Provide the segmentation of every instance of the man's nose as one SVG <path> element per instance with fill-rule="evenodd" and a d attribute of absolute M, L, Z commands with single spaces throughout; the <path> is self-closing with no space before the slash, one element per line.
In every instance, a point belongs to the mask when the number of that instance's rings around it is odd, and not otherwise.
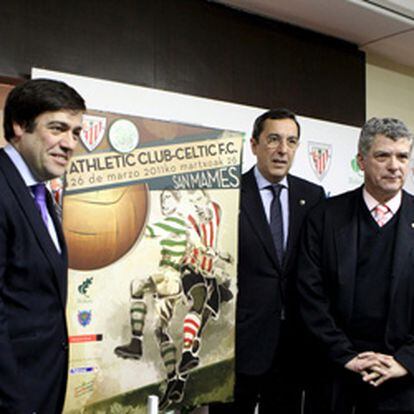
<path fill-rule="evenodd" d="M 287 152 L 287 147 L 288 149 L 287 142 L 285 139 L 281 139 L 277 147 L 277 152 L 281 153 L 283 154 Z"/>
<path fill-rule="evenodd" d="M 74 150 L 76 148 L 78 141 L 78 136 L 76 135 L 71 131 L 67 131 L 61 141 L 61 146 L 65 148 L 70 150 Z"/>
<path fill-rule="evenodd" d="M 396 156 L 391 156 L 389 160 L 388 167 L 391 170 L 397 170 L 399 167 L 399 162 Z"/>

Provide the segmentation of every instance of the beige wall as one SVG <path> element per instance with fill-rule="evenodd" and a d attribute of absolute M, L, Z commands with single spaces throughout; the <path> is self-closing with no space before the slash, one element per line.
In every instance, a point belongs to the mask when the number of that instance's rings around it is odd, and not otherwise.
<path fill-rule="evenodd" d="M 367 119 L 373 116 L 385 117 L 389 116 L 398 118 L 404 121 L 411 130 L 414 131 L 414 68 L 407 67 L 393 63 L 375 55 L 371 55 L 367 54 L 366 63 L 366 103 Z"/>

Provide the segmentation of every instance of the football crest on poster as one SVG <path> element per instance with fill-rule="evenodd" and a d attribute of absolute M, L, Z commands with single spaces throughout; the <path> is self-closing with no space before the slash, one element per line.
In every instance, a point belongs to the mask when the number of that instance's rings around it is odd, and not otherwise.
<path fill-rule="evenodd" d="M 81 140 L 86 149 L 91 152 L 102 142 L 104 135 L 106 127 L 106 118 L 104 117 L 89 115 L 83 115 L 83 123 L 84 125 L 81 134 Z"/>
<path fill-rule="evenodd" d="M 127 119 L 118 119 L 114 121 L 110 127 L 108 136 L 110 144 L 117 152 L 122 153 L 128 153 L 135 149 L 139 142 L 139 133 L 135 124 L 131 121 Z"/>
<path fill-rule="evenodd" d="M 85 327 L 90 324 L 92 315 L 92 312 L 89 310 L 83 310 L 78 312 L 78 320 L 79 324 L 83 327 Z"/>
<path fill-rule="evenodd" d="M 315 142 L 308 142 L 308 151 L 311 167 L 317 178 L 322 181 L 328 172 L 331 164 L 332 156 L 332 145 L 323 143 Z"/>

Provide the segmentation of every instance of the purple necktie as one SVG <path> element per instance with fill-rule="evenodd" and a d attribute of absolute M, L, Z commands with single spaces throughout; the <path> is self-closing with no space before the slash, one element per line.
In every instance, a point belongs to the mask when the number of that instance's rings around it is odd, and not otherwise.
<path fill-rule="evenodd" d="M 48 225 L 48 212 L 46 202 L 46 189 L 45 184 L 41 183 L 30 187 L 32 189 L 34 196 L 34 200 L 44 222 L 47 228 Z"/>

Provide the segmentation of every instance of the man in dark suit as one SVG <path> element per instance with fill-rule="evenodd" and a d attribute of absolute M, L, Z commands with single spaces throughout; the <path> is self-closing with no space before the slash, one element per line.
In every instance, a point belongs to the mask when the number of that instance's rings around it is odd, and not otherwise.
<path fill-rule="evenodd" d="M 341 414 L 414 413 L 414 198 L 401 189 L 408 171 L 412 146 L 412 135 L 400 120 L 371 118 L 363 127 L 360 136 L 357 160 L 365 178 L 363 187 L 327 200 L 310 213 L 306 223 L 299 260 L 298 277 L 301 309 L 304 319 L 325 359 L 320 361 L 318 372 L 314 372 L 315 380 L 313 392 L 309 394 L 311 403 L 320 405 L 317 412 Z"/>
<path fill-rule="evenodd" d="M 82 114 L 85 109 L 84 101 L 75 90 L 64 83 L 50 80 L 38 79 L 28 81 L 14 88 L 8 96 L 4 112 L 4 130 L 8 145 L 0 151 L 0 384 L 0 412 L 10 414 L 54 414 L 62 411 L 66 386 L 68 345 L 65 311 L 67 288 L 67 253 L 62 230 L 53 208 L 53 202 L 43 183 L 47 180 L 63 175 L 80 135 L 82 124 Z"/>
<path fill-rule="evenodd" d="M 241 208 L 239 220 L 238 291 L 236 318 L 236 374 L 234 403 L 210 407 L 210 413 L 223 413 L 252 414 L 258 404 L 260 414 L 299 414 L 301 407 L 300 367 L 293 352 L 296 338 L 292 335 L 296 330 L 297 323 L 295 314 L 293 272 L 296 263 L 298 236 L 307 211 L 325 196 L 322 187 L 288 174 L 299 143 L 300 127 L 293 112 L 283 109 L 269 110 L 256 119 L 251 140 L 251 148 L 257 159 L 256 166 L 243 175 L 241 185 Z"/>

